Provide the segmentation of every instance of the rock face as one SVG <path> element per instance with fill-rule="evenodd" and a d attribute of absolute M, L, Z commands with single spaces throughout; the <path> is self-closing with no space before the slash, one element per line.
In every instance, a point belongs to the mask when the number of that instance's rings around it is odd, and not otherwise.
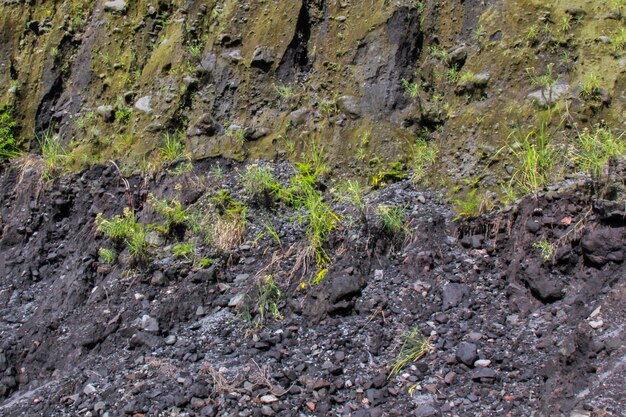
<path fill-rule="evenodd" d="M 581 244 L 585 259 L 593 265 L 602 266 L 609 262 L 613 262 L 620 263 L 624 261 L 624 247 L 623 243 L 626 237 L 622 229 L 600 229 L 602 230 L 592 231 L 582 237 Z"/>

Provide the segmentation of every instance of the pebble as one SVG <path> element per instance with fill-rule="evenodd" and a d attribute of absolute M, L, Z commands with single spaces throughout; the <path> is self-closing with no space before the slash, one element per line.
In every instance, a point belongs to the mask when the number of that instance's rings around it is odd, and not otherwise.
<path fill-rule="evenodd" d="M 177 341 L 177 337 L 174 335 L 168 335 L 165 339 L 165 344 L 168 345 L 174 345 Z"/>
<path fill-rule="evenodd" d="M 159 326 L 158 321 L 154 318 L 153 318 L 148 315 L 144 315 L 141 320 L 141 326 L 144 331 L 149 332 L 154 332 L 152 333 L 158 332 L 159 328 Z"/>
<path fill-rule="evenodd" d="M 475 361 L 474 366 L 477 367 L 486 367 L 490 366 L 491 362 L 490 360 L 482 359 Z"/>
<path fill-rule="evenodd" d="M 96 389 L 92 384 L 88 384 L 84 387 L 83 392 L 86 395 L 88 395 L 92 394 L 98 391 Z"/>
<path fill-rule="evenodd" d="M 260 401 L 265 404 L 269 404 L 274 403 L 278 401 L 278 399 L 276 396 L 269 394 L 261 397 L 260 396 Z"/>

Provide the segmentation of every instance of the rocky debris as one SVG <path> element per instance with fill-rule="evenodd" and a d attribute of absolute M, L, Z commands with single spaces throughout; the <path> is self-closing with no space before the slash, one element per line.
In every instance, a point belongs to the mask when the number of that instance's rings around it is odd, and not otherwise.
<path fill-rule="evenodd" d="M 172 411 L 200 415 L 288 415 L 292 412 L 310 415 L 446 415 L 499 417 L 508 413 L 566 415 L 581 407 L 618 413 L 623 408 L 621 370 L 623 323 L 624 262 L 609 260 L 600 267 L 587 257 L 613 253 L 612 247 L 597 249 L 604 236 L 623 243 L 613 230 L 624 231 L 624 222 L 612 214 L 618 207 L 596 204 L 599 215 L 588 221 L 576 242 L 562 242 L 553 262 L 545 262 L 532 246 L 539 239 L 561 236 L 587 212 L 585 198 L 575 193 L 556 194 L 523 200 L 517 209 L 476 220 L 468 230 L 450 220 L 455 216 L 436 193 L 415 189 L 410 180 L 399 182 L 367 196 L 370 206 L 391 202 L 409 207 L 413 238 L 407 247 L 384 240 L 368 241 L 358 228 L 336 234 L 327 248 L 335 260 L 324 279 L 315 286 L 299 273 L 289 277 L 298 253 L 286 255 L 288 248 L 306 237 L 301 224 L 288 220 L 296 214 L 250 205 L 247 238 L 227 255 L 209 253 L 198 243 L 198 256 L 215 256 L 215 262 L 208 269 L 171 256 L 172 236 L 163 241 L 150 265 L 136 266 L 131 276 L 124 274 L 125 264 L 99 265 L 98 249 L 111 243 L 93 232 L 93 215 L 104 210 L 107 217 L 121 212 L 127 203 L 115 168 L 99 167 L 55 182 L 39 196 L 41 204 L 30 210 L 28 199 L 20 203 L 12 193 L 1 214 L 7 230 L 20 231 L 0 236 L 0 330 L 1 414 L 70 416 L 84 413 L 158 415 Z M 193 192 L 194 176 L 219 163 L 227 171 L 207 185 L 212 190 L 229 190 L 236 201 L 248 201 L 239 182 L 240 165 L 220 160 L 200 161 L 188 177 L 157 176 L 149 191 L 161 196 L 176 189 L 184 201 L 204 201 Z M 389 364 L 399 355 L 403 338 L 413 330 L 427 338 L 433 350 L 390 376 Z M 281 317 L 259 321 L 257 276 L 272 274 L 283 295 L 277 305 Z M 270 238 L 258 237 L 262 229 L 254 219 L 269 218 L 281 234 L 282 248 Z M 294 168 L 289 164 L 272 166 L 278 179 L 287 183 Z M 538 277 L 559 284 L 558 298 L 539 287 Z M 13 191 L 17 175 L 0 178 L 0 188 Z M 569 386 L 582 400 L 563 399 L 561 386 Z M 528 232 L 529 219 L 537 220 L 542 228 L 539 235 Z M 337 212 L 350 213 L 351 207 L 334 202 Z M 143 184 L 141 178 L 128 177 L 130 185 Z M 30 397 L 18 398 L 32 389 L 41 389 Z M 147 221 L 148 214 L 140 209 L 137 217 Z M 22 186 L 30 190 L 28 174 Z"/>
<path fill-rule="evenodd" d="M 100 105 L 96 110 L 97 113 L 102 117 L 105 122 L 111 122 L 114 120 L 115 110 L 113 106 L 109 105 Z"/>

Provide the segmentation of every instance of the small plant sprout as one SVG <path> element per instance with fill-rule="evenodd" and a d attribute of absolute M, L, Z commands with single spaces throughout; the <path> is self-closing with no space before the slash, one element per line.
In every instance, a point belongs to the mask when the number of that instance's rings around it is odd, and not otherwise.
<path fill-rule="evenodd" d="M 216 261 L 212 258 L 202 258 L 197 261 L 196 265 L 198 268 L 205 269 L 211 267 L 215 262 Z"/>
<path fill-rule="evenodd" d="M 98 255 L 99 255 L 101 261 L 105 264 L 110 265 L 114 264 L 117 259 L 117 254 L 115 250 L 111 249 L 104 248 L 100 248 L 98 251 Z"/>
<path fill-rule="evenodd" d="M 554 250 L 553 246 L 548 240 L 544 239 L 542 240 L 533 244 L 533 248 L 538 250 L 543 260 L 546 262 L 552 259 Z"/>
<path fill-rule="evenodd" d="M 402 339 L 400 351 L 394 360 L 390 364 L 391 368 L 388 377 L 388 380 L 396 376 L 407 366 L 411 363 L 417 361 L 434 349 L 428 338 L 421 337 L 418 329 L 415 328 L 410 331 L 402 335 Z"/>
<path fill-rule="evenodd" d="M 277 93 L 281 99 L 288 100 L 294 97 L 296 95 L 295 94 L 292 87 L 290 86 L 286 86 L 274 85 L 274 87 Z"/>
<path fill-rule="evenodd" d="M 195 246 L 191 243 L 179 243 L 172 246 L 171 252 L 175 257 L 182 258 L 189 260 L 193 258 L 195 254 Z"/>
<path fill-rule="evenodd" d="M 535 68 L 527 68 L 526 72 L 533 86 L 539 87 L 545 89 L 551 89 L 555 85 L 557 81 L 557 77 L 554 73 L 554 65 L 555 64 L 551 63 L 547 65 L 545 73 L 541 75 L 537 75 Z"/>
<path fill-rule="evenodd" d="M 411 98 L 417 98 L 419 95 L 421 89 L 418 83 L 416 82 L 411 82 L 405 79 L 401 79 L 401 85 L 406 95 L 407 95 Z"/>

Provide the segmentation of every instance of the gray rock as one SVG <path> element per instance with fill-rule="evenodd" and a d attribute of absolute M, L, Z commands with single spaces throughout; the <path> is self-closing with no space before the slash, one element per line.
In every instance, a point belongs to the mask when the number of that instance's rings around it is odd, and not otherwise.
<path fill-rule="evenodd" d="M 429 405 L 422 405 L 418 407 L 417 408 L 414 415 L 418 417 L 430 417 L 439 416 L 440 414 L 433 406 Z"/>
<path fill-rule="evenodd" d="M 251 127 L 244 129 L 244 134 L 245 138 L 249 141 L 255 141 L 260 139 L 270 134 L 271 132 L 272 131 L 268 128 L 264 127 Z"/>
<path fill-rule="evenodd" d="M 449 66 L 453 66 L 456 65 L 460 66 L 465 63 L 467 56 L 467 45 L 463 44 L 456 47 L 449 52 L 447 56 L 447 61 Z"/>
<path fill-rule="evenodd" d="M 130 348 L 136 348 L 144 345 L 149 347 L 153 349 L 157 347 L 162 345 L 163 339 L 156 335 L 145 332 L 140 331 L 132 336 L 129 342 Z"/>
<path fill-rule="evenodd" d="M 141 320 L 141 328 L 145 331 L 153 333 L 155 333 L 159 331 L 159 326 L 158 321 L 154 318 L 153 318 L 148 315 L 144 315 Z"/>
<path fill-rule="evenodd" d="M 89 395 L 97 392 L 96 388 L 91 384 L 88 384 L 84 387 L 83 392 L 85 395 Z"/>
<path fill-rule="evenodd" d="M 544 107 L 550 106 L 557 102 L 560 99 L 568 94 L 570 89 L 569 85 L 565 83 L 560 83 L 548 88 L 543 88 L 528 94 L 527 98 L 539 105 L 539 106 Z"/>
<path fill-rule="evenodd" d="M 102 105 L 98 107 L 97 106 L 96 112 L 102 117 L 105 122 L 111 122 L 114 120 L 115 110 L 114 112 L 114 107 L 110 105 Z"/>
<path fill-rule="evenodd" d="M 309 115 L 310 111 L 308 108 L 301 108 L 291 112 L 288 117 L 291 124 L 292 125 L 297 127 L 305 123 Z"/>
<path fill-rule="evenodd" d="M 352 119 L 356 119 L 361 118 L 362 112 L 359 100 L 355 96 L 345 95 L 337 98 L 337 105 L 340 110 L 347 115 Z"/>
<path fill-rule="evenodd" d="M 123 12 L 126 10 L 127 4 L 125 0 L 115 0 L 111 1 L 108 1 L 104 3 L 104 9 L 105 11 L 118 12 Z"/>
<path fill-rule="evenodd" d="M 229 300 L 228 306 L 237 308 L 243 305 L 244 300 L 246 295 L 245 293 L 241 293 L 236 295 Z"/>
<path fill-rule="evenodd" d="M 158 270 L 154 272 L 150 281 L 151 285 L 157 286 L 161 286 L 165 284 L 166 280 L 165 276 L 162 271 Z"/>
<path fill-rule="evenodd" d="M 94 404 L 94 410 L 96 413 L 100 413 L 105 410 L 103 409 L 107 406 L 106 405 L 103 401 L 99 401 Z"/>
<path fill-rule="evenodd" d="M 165 339 L 164 341 L 166 345 L 174 345 L 177 341 L 177 337 L 174 335 L 168 335 Z"/>
<path fill-rule="evenodd" d="M 443 310 L 455 307 L 459 305 L 467 295 L 469 291 L 466 285 L 462 284 L 454 283 L 449 283 L 442 287 L 441 291 L 442 295 L 443 303 Z"/>
<path fill-rule="evenodd" d="M 462 342 L 457 348 L 455 356 L 458 361 L 468 366 L 472 366 L 478 357 L 477 350 L 477 346 L 472 343 Z"/>
<path fill-rule="evenodd" d="M 4 372 L 7 368 L 8 366 L 8 362 L 4 353 L 0 353 L 0 372 Z"/>
<path fill-rule="evenodd" d="M 491 362 L 490 360 L 484 359 L 480 359 L 476 361 L 475 360 L 474 366 L 477 367 L 486 367 L 490 366 Z"/>
<path fill-rule="evenodd" d="M 250 66 L 261 69 L 265 71 L 269 70 L 275 61 L 275 54 L 272 48 L 265 46 L 259 46 L 254 50 L 252 58 L 250 62 Z"/>
<path fill-rule="evenodd" d="M 613 262 L 620 263 L 624 261 L 624 243 L 626 240 L 626 234 L 623 229 L 615 228 L 601 228 L 586 233 L 581 240 L 581 244 L 583 251 L 584 258 L 590 263 L 597 266 L 602 266 L 609 262 Z"/>
<path fill-rule="evenodd" d="M 216 132 L 216 126 L 213 118 L 210 113 L 205 113 L 200 116 L 191 124 L 187 130 L 187 134 L 189 137 L 204 136 L 213 136 Z"/>
<path fill-rule="evenodd" d="M 153 110 L 151 106 L 151 96 L 143 96 L 137 100 L 135 104 L 135 108 L 144 113 L 149 114 L 153 112 Z"/>
<path fill-rule="evenodd" d="M 239 50 L 233 50 L 235 51 L 227 52 L 222 54 L 221 57 L 233 63 L 238 63 L 242 61 L 241 51 Z"/>
<path fill-rule="evenodd" d="M 472 380 L 488 382 L 496 378 L 497 374 L 496 371 L 490 368 L 478 368 L 473 371 L 471 376 Z"/>
<path fill-rule="evenodd" d="M 215 281 L 216 277 L 216 269 L 213 265 L 207 269 L 203 269 L 193 273 L 190 278 L 191 282 L 196 283 L 207 283 Z"/>

